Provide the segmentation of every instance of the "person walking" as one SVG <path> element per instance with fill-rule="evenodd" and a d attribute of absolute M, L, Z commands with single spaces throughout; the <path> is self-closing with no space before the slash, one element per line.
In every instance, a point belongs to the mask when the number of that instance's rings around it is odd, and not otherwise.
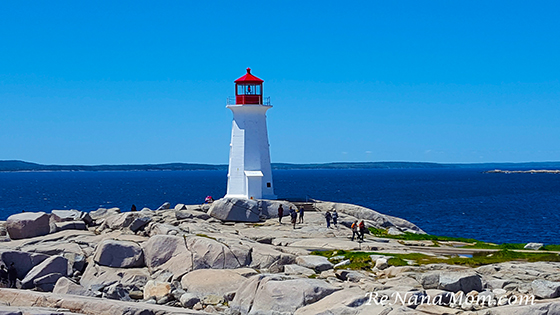
<path fill-rule="evenodd" d="M 359 240 L 360 236 L 360 234 L 358 228 L 358 220 L 355 220 L 353 224 L 351 225 L 352 235 L 351 241 L 352 240 L 353 242 L 356 235 L 357 235 Z"/>
<path fill-rule="evenodd" d="M 17 271 L 14 265 L 14 262 L 12 262 L 8 269 L 8 284 L 9 288 L 16 288 Z"/>
<path fill-rule="evenodd" d="M 283 208 L 281 204 L 280 204 L 278 208 L 278 214 L 279 222 L 280 224 L 283 222 L 281 222 L 283 215 Z"/>
<path fill-rule="evenodd" d="M 327 228 L 331 228 L 330 227 L 332 216 L 330 212 L 331 211 L 327 211 L 325 214 L 326 224 L 327 222 Z"/>
<path fill-rule="evenodd" d="M 290 206 L 290 210 L 291 222 L 293 226 L 293 229 L 295 229 L 297 219 L 297 215 L 296 211 L 292 208 Z"/>
<path fill-rule="evenodd" d="M 363 241 L 364 239 L 364 235 L 366 231 L 365 225 L 363 220 L 361 220 L 359 224 L 359 235 L 361 240 Z"/>
<path fill-rule="evenodd" d="M 299 222 L 297 223 L 303 223 L 304 221 L 304 208 L 305 207 L 301 206 L 299 212 Z"/>
<path fill-rule="evenodd" d="M 337 209 L 335 209 L 332 214 L 332 217 L 333 223 L 336 229 L 337 228 L 338 228 L 337 224 L 338 214 L 336 210 Z"/>

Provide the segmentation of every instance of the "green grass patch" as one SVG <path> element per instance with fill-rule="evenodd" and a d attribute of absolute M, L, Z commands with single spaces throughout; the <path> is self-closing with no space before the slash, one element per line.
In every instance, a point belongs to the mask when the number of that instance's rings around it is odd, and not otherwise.
<path fill-rule="evenodd" d="M 525 243 L 507 243 L 499 244 L 489 243 L 470 238 L 454 237 L 441 236 L 425 234 L 418 234 L 407 232 L 400 235 L 389 235 L 387 230 L 370 227 L 369 230 L 371 234 L 377 237 L 387 238 L 401 240 L 421 241 L 426 240 L 431 240 L 434 244 L 428 246 L 434 247 L 438 247 L 442 245 L 438 242 L 456 242 L 469 243 L 471 244 L 464 245 L 463 248 L 492 249 L 502 250 L 505 249 L 511 250 L 524 249 Z M 560 251 L 560 245 L 545 245 L 541 250 Z"/>
<path fill-rule="evenodd" d="M 387 230 L 370 227 L 369 230 L 372 235 L 380 237 L 403 240 L 420 240 L 443 241 L 452 241 L 459 242 L 472 243 L 479 242 L 478 240 L 469 238 L 454 237 L 440 236 L 425 234 L 418 234 L 407 232 L 403 234 L 399 235 L 389 235 Z"/>
<path fill-rule="evenodd" d="M 560 245 L 547 245 L 543 246 L 542 250 L 555 251 L 560 251 Z"/>
<path fill-rule="evenodd" d="M 345 269 L 364 270 L 370 270 L 375 265 L 369 255 L 381 255 L 393 257 L 388 260 L 388 264 L 392 266 L 404 266 L 409 265 L 407 261 L 414 261 L 416 265 L 421 265 L 439 263 L 443 263 L 453 265 L 463 265 L 473 267 L 510 261 L 526 261 L 530 262 L 545 261 L 560 262 L 560 255 L 553 253 L 536 253 L 518 252 L 506 249 L 494 252 L 481 252 L 475 253 L 470 257 L 466 257 L 452 256 L 448 258 L 440 258 L 419 253 L 401 254 L 394 254 L 370 252 L 352 252 L 339 250 L 337 251 L 315 251 L 310 254 L 324 256 L 329 258 L 337 255 L 341 255 L 350 260 L 351 264 L 341 267 Z"/>

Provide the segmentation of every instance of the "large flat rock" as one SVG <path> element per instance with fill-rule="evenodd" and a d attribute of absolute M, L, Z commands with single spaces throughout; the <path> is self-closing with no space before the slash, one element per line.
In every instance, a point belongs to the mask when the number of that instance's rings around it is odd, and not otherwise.
<path fill-rule="evenodd" d="M 28 238 L 45 235 L 50 232 L 50 215 L 43 212 L 28 212 L 11 215 L 6 222 L 6 228 L 11 239 L 19 239 Z"/>
<path fill-rule="evenodd" d="M 94 259 L 99 265 L 118 268 L 133 268 L 144 267 L 144 254 L 141 246 L 134 242 L 129 241 L 105 240 L 98 245 L 95 254 Z"/>
<path fill-rule="evenodd" d="M 173 307 L 161 305 L 157 305 L 140 302 L 128 302 L 98 298 L 47 293 L 25 290 L 8 289 L 0 288 L 0 305 L 9 303 L 11 307 L 19 307 L 48 308 L 54 308 L 72 310 L 72 314 L 99 315 L 189 315 L 204 314 L 204 313 L 187 309 Z"/>

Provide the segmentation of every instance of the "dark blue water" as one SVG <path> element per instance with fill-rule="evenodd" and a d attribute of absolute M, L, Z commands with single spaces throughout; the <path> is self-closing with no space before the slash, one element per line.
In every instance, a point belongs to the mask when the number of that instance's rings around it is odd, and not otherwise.
<path fill-rule="evenodd" d="M 479 169 L 383 169 L 379 170 L 278 170 L 273 172 L 275 191 L 280 197 L 311 197 L 315 199 L 358 204 L 374 209 L 382 213 L 404 218 L 416 224 L 430 234 L 452 236 L 469 237 L 492 242 L 541 242 L 549 244 L 560 244 L 558 228 L 560 224 L 560 174 L 485 174 Z M 154 172 L 54 172 L 0 173 L 0 220 L 4 220 L 11 214 L 26 211 L 49 211 L 53 209 L 75 209 L 88 211 L 103 207 L 118 207 L 127 211 L 133 203 L 140 209 L 144 207 L 156 208 L 164 202 L 192 204 L 201 203 L 208 194 L 218 198 L 224 195 L 226 190 L 226 171 L 158 171 Z"/>

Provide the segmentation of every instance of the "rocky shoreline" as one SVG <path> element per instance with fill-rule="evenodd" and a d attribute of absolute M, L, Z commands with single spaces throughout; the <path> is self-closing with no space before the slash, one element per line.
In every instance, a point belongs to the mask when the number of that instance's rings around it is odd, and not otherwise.
<path fill-rule="evenodd" d="M 8 288 L 6 283 L 0 284 L 0 314 L 111 314 L 392 314 L 560 314 L 560 262 L 511 261 L 472 267 L 444 263 L 420 264 L 410 261 L 403 265 L 393 264 L 393 256 L 400 254 L 421 254 L 442 259 L 476 253 L 476 249 L 459 248 L 451 241 L 436 248 L 423 241 L 403 241 L 366 235 L 364 242 L 351 241 L 350 224 L 356 220 L 364 220 L 366 226 L 392 233 L 424 233 L 420 228 L 405 220 L 385 215 L 357 205 L 316 201 L 305 215 L 305 222 L 293 228 L 287 216 L 280 225 L 276 210 L 281 203 L 286 210 L 297 206 L 285 201 L 221 199 L 210 205 L 163 205 L 157 210 L 145 209 L 134 212 L 122 212 L 118 209 L 100 209 L 87 213 L 74 210 L 54 210 L 50 213 L 23 213 L 14 215 L 0 223 L 0 263 L 9 266 L 13 263 L 17 273 L 16 288 Z M 367 252 L 367 268 L 351 268 L 351 261 L 340 253 Z M 324 212 L 335 210 L 339 213 L 339 226 L 326 228 Z M 331 256 L 311 255 L 316 250 L 333 252 Z M 527 306 L 512 302 L 531 298 Z"/>

